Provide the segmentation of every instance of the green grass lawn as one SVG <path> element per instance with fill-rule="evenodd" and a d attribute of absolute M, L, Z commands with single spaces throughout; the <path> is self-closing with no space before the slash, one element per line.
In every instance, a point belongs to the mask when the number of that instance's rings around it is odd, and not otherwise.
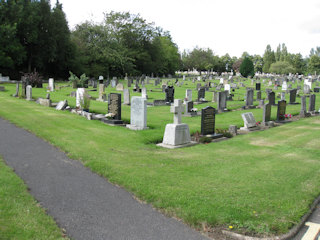
<path fill-rule="evenodd" d="M 61 231 L 51 217 L 47 216 L 44 210 L 38 206 L 37 202 L 33 198 L 27 191 L 27 187 L 20 178 L 16 176 L 14 172 L 7 166 L 0 157 L 0 239 L 3 240 L 15 239 L 19 240 L 28 239 L 41 239 L 45 240 L 52 239 L 66 239 Z"/>
<path fill-rule="evenodd" d="M 310 205 L 320 193 L 320 139 L 320 117 L 305 119 L 268 130 L 239 136 L 223 142 L 198 145 L 188 148 L 170 150 L 157 147 L 154 143 L 162 141 L 165 125 L 174 121 L 168 106 L 148 108 L 148 130 L 135 132 L 125 128 L 108 126 L 98 121 L 89 121 L 84 118 L 65 111 L 59 111 L 9 96 L 15 91 L 15 85 L 6 84 L 7 92 L 0 92 L 0 116 L 5 118 L 47 140 L 67 153 L 72 158 L 80 160 L 87 167 L 132 192 L 139 198 L 149 203 L 169 215 L 178 217 L 198 229 L 204 224 L 210 227 L 220 227 L 227 228 L 232 225 L 234 231 L 251 234 L 272 235 L 285 233 L 296 224 L 307 211 Z M 216 115 L 216 128 L 226 129 L 231 125 L 243 126 L 241 113 L 251 111 L 259 122 L 262 117 L 262 109 L 232 111 Z M 75 106 L 75 98 L 68 97 L 72 88 L 64 88 L 51 94 L 51 100 L 56 101 L 67 99 L 71 106 Z M 228 101 L 228 109 L 238 109 L 245 104 L 243 100 L 245 89 L 235 91 L 234 101 Z M 183 122 L 189 124 L 191 132 L 200 131 L 200 117 L 188 118 L 183 116 Z M 175 98 L 184 98 L 186 88 L 193 89 L 193 98 L 196 98 L 195 84 L 188 81 L 188 85 L 175 89 Z M 99 113 L 107 113 L 107 103 L 92 101 L 90 110 Z M 149 100 L 164 99 L 164 92 L 148 92 Z M 130 122 L 130 107 L 123 105 L 122 111 L 123 121 Z M 288 105 L 286 113 L 297 114 L 300 110 L 300 105 Z M 33 97 L 45 97 L 47 90 L 33 88 Z M 208 106 L 216 107 L 216 103 L 209 102 L 208 104 L 195 105 L 199 109 Z M 211 101 L 212 93 L 206 92 L 206 98 Z M 276 107 L 272 107 L 272 116 L 275 120 Z M 98 97 L 98 92 L 91 92 L 91 96 Z M 316 106 L 319 107 L 319 93 Z M 106 92 L 111 92 L 110 86 Z M 265 91 L 261 96 L 265 98 Z M 251 84 L 247 81 L 247 86 Z"/>

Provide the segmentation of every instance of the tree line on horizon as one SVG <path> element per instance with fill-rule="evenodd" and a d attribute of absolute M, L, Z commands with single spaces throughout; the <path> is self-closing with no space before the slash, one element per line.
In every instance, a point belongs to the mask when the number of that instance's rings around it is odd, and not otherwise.
<path fill-rule="evenodd" d="M 320 47 L 311 50 L 309 56 L 305 58 L 299 53 L 295 54 L 289 52 L 285 44 L 279 45 L 275 51 L 268 45 L 263 55 L 250 55 L 245 51 L 240 58 L 232 57 L 228 54 L 221 56 L 215 55 L 212 49 L 195 47 L 194 49 L 180 53 L 178 47 L 173 41 L 169 32 L 164 30 L 153 23 L 148 23 L 139 15 L 132 14 L 128 12 L 107 12 L 102 23 L 85 22 L 76 26 L 74 30 L 70 30 L 61 4 L 57 0 L 55 6 L 51 7 L 50 0 L 0 0 L 0 73 L 18 79 L 23 73 L 38 72 L 44 77 L 52 77 L 60 79 L 67 79 L 70 71 L 78 75 L 84 73 L 88 76 L 98 78 L 99 75 L 108 76 L 137 76 L 143 74 L 158 76 L 166 74 L 173 74 L 179 70 L 183 71 L 195 69 L 199 71 L 206 71 L 211 70 L 219 73 L 229 71 L 239 72 L 242 62 L 247 58 L 252 62 L 255 72 L 286 74 L 290 73 L 309 74 L 320 73 Z"/>

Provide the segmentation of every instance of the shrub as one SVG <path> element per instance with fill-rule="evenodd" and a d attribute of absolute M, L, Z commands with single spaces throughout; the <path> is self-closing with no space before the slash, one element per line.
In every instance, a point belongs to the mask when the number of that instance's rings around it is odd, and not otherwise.
<path fill-rule="evenodd" d="M 42 76 L 37 72 L 32 72 L 30 73 L 24 73 L 23 76 L 23 81 L 25 81 L 27 85 L 31 85 L 33 87 L 42 88 L 43 84 L 42 83 Z"/>
<path fill-rule="evenodd" d="M 251 58 L 246 57 L 242 62 L 240 66 L 240 72 L 243 77 L 254 76 L 254 67 L 253 62 L 249 59 Z"/>
<path fill-rule="evenodd" d="M 287 62 L 283 61 L 277 61 L 279 62 L 272 63 L 270 66 L 269 72 L 273 73 L 282 74 L 296 73 L 296 71 L 294 67 Z"/>

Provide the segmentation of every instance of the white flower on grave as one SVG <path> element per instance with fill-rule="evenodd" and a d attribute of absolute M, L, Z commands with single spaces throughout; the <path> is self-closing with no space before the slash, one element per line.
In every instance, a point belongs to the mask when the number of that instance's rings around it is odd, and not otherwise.
<path fill-rule="evenodd" d="M 114 117 L 116 115 L 113 113 L 109 113 L 105 115 L 105 117 L 110 118 Z"/>

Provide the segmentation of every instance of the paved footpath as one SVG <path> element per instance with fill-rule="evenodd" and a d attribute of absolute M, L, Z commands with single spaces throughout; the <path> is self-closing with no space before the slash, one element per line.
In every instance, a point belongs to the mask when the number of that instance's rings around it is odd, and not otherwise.
<path fill-rule="evenodd" d="M 142 204 L 133 199 L 132 195 L 124 190 L 111 184 L 103 178 L 93 173 L 79 162 L 68 158 L 65 154 L 46 142 L 30 133 L 0 118 L 0 152 L 6 163 L 14 169 L 16 173 L 23 179 L 30 189 L 31 193 L 57 222 L 59 226 L 65 229 L 68 236 L 76 240 L 100 240 L 117 240 L 170 239 L 175 240 L 208 239 L 174 219 L 166 217 L 153 209 L 150 205 Z"/>

